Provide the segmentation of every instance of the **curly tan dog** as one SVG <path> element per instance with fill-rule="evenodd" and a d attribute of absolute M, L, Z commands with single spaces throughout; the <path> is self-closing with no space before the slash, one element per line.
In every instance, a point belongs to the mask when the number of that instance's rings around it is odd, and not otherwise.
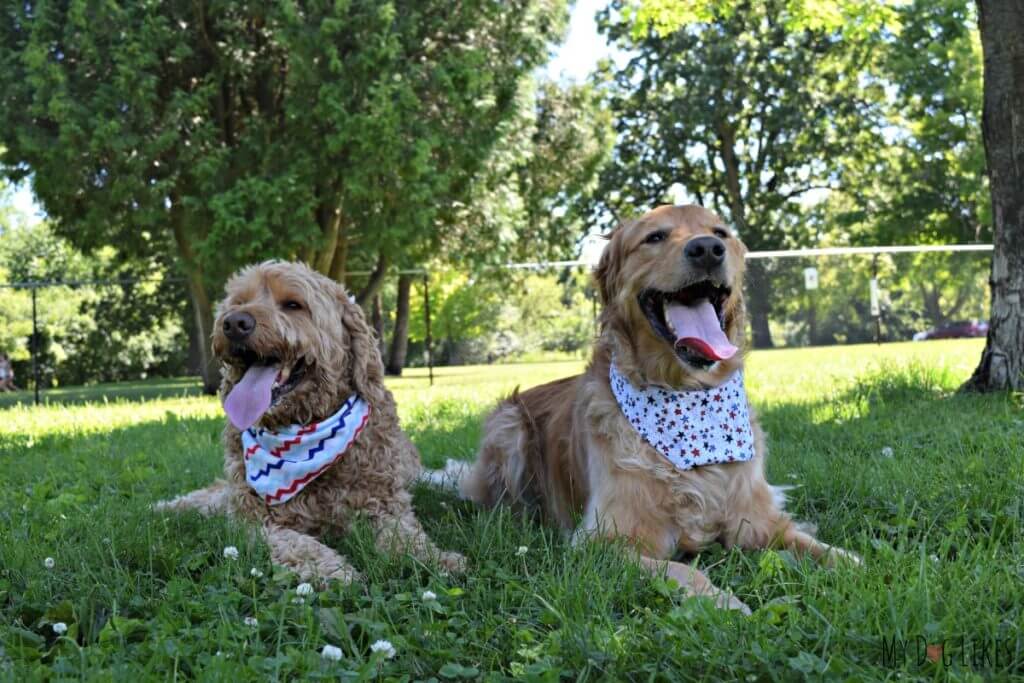
<path fill-rule="evenodd" d="M 213 348 L 222 365 L 221 394 L 229 420 L 224 432 L 226 480 L 158 505 L 159 509 L 196 509 L 205 514 L 227 512 L 260 523 L 274 562 L 295 570 L 303 579 L 352 581 L 360 576 L 345 558 L 313 537 L 331 529 L 345 531 L 358 515 L 365 515 L 376 532 L 377 547 L 390 553 L 407 551 L 420 560 L 438 562 L 446 570 L 462 570 L 465 560 L 457 553 L 437 551 L 415 516 L 408 487 L 420 472 L 419 453 L 400 428 L 393 398 L 382 382 L 382 364 L 376 344 L 359 306 L 351 301 L 342 286 L 301 264 L 269 262 L 243 269 L 228 282 L 215 325 Z"/>
<path fill-rule="evenodd" d="M 742 282 L 746 249 L 715 214 L 696 206 L 663 206 L 613 231 L 595 274 L 603 306 L 599 338 L 584 374 L 533 388 L 505 400 L 489 418 L 475 464 L 462 468 L 450 461 L 447 473 L 457 478 L 463 496 L 490 507 L 501 503 L 540 512 L 545 519 L 573 533 L 575 540 L 593 535 L 625 537 L 639 550 L 641 562 L 653 572 L 665 571 L 692 595 L 711 595 L 719 605 L 749 611 L 737 598 L 716 588 L 699 570 L 670 560 L 680 552 L 695 553 L 716 540 L 727 547 L 760 548 L 778 545 L 831 562 L 848 553 L 821 543 L 793 522 L 782 508 L 783 496 L 764 479 L 765 441 L 742 388 L 744 317 Z M 724 407 L 730 391 L 736 401 Z"/>

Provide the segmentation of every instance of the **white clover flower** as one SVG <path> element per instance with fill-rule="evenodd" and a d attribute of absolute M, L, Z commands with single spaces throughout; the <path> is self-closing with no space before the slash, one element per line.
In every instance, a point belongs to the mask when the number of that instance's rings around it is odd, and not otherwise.
<path fill-rule="evenodd" d="M 427 590 L 422 593 L 422 600 L 426 602 L 433 601 L 437 599 L 436 594 L 431 591 Z"/>
<path fill-rule="evenodd" d="M 53 632 L 60 636 L 64 635 L 68 630 L 68 627 L 66 623 L 62 622 L 58 622 L 51 625 Z"/>
<path fill-rule="evenodd" d="M 386 659 L 390 659 L 394 657 L 396 653 L 396 651 L 392 643 L 386 640 L 378 640 L 371 645 L 370 648 L 371 652 L 376 653 L 382 653 Z"/>
<path fill-rule="evenodd" d="M 888 446 L 881 448 L 881 455 L 885 457 L 893 457 L 894 453 L 893 449 Z"/>
<path fill-rule="evenodd" d="M 300 596 L 308 596 L 313 594 L 314 590 L 313 586 L 309 583 L 300 583 L 296 588 L 296 594 Z"/>
<path fill-rule="evenodd" d="M 55 566 L 55 562 L 54 558 L 50 557 L 46 557 L 43 562 L 45 569 L 53 569 Z"/>
<path fill-rule="evenodd" d="M 518 557 L 522 557 L 526 555 L 528 551 L 528 550 L 527 546 L 519 546 L 516 552 L 516 556 Z"/>
<path fill-rule="evenodd" d="M 245 625 L 252 627 L 258 627 L 258 619 L 254 617 L 245 617 L 244 621 Z"/>
<path fill-rule="evenodd" d="M 262 571 L 254 567 L 250 571 L 250 575 L 254 578 L 262 578 L 264 575 Z"/>
<path fill-rule="evenodd" d="M 331 645 L 325 645 L 321 652 L 321 656 L 325 659 L 332 661 L 339 661 L 343 655 L 341 648 Z"/>
<path fill-rule="evenodd" d="M 239 552 L 236 546 L 226 546 L 223 550 L 223 557 L 229 559 L 236 560 L 239 556 Z"/>

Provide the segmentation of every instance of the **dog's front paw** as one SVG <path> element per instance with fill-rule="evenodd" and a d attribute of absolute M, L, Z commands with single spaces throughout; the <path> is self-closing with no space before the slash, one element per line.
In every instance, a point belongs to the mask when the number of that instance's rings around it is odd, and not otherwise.
<path fill-rule="evenodd" d="M 438 564 L 443 573 L 462 573 L 466 570 L 467 564 L 466 558 L 462 555 L 456 552 L 440 552 L 438 559 Z"/>
<path fill-rule="evenodd" d="M 846 564 L 857 567 L 862 566 L 864 563 L 862 558 L 857 554 L 839 547 L 830 547 L 822 559 L 823 563 L 830 568 L 834 568 L 842 564 Z"/>

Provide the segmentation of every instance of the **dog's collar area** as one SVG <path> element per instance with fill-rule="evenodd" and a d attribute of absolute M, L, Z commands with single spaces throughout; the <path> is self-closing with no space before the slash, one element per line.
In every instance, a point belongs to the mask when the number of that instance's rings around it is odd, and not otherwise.
<path fill-rule="evenodd" d="M 753 434 L 742 373 L 738 370 L 724 383 L 716 387 L 694 390 L 676 390 L 653 387 L 636 388 L 619 370 L 613 360 L 608 371 L 612 391 L 623 414 L 644 441 L 680 470 L 688 470 L 701 466 L 749 461 L 755 454 Z"/>
<path fill-rule="evenodd" d="M 279 505 L 293 498 L 345 454 L 367 424 L 371 413 L 371 406 L 357 394 L 347 399 L 336 413 L 324 420 L 304 425 L 293 425 L 272 430 L 252 427 L 241 432 L 246 481 L 268 505 Z"/>

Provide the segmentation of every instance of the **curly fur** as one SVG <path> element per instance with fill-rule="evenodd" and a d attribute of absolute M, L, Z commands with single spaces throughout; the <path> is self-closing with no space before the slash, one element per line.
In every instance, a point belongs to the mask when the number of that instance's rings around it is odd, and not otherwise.
<path fill-rule="evenodd" d="M 715 541 L 751 549 L 779 545 L 829 561 L 848 554 L 817 541 L 783 511 L 781 492 L 768 484 L 764 476 L 765 438 L 752 412 L 757 454 L 748 462 L 704 466 L 681 472 L 644 441 L 621 412 L 609 385 L 609 364 L 613 355 L 620 370 L 636 386 L 652 384 L 681 390 L 717 386 L 743 366 L 743 352 L 704 371 L 679 360 L 671 345 L 655 334 L 637 302 L 639 293 L 648 287 L 672 292 L 697 279 L 682 253 L 689 240 L 724 228 L 720 218 L 697 206 L 664 206 L 614 230 L 594 275 L 603 305 L 599 336 L 589 365 L 581 375 L 536 387 L 506 399 L 487 420 L 476 462 L 458 473 L 462 495 L 489 507 L 501 503 L 536 512 L 580 539 L 593 535 L 626 537 L 638 548 L 643 564 L 654 571 L 665 571 L 691 593 L 714 595 L 723 606 L 747 609 L 728 593 L 718 590 L 698 570 L 669 561 L 680 552 L 696 552 Z M 724 308 L 725 330 L 732 342 L 743 349 L 745 328 L 742 283 L 746 247 L 731 234 L 723 240 L 728 251 L 720 274 L 732 289 Z M 662 242 L 646 243 L 645 237 L 658 229 L 668 235 Z"/>
<path fill-rule="evenodd" d="M 377 345 L 359 306 L 352 302 L 342 286 L 299 263 L 268 262 L 243 269 L 228 282 L 224 299 L 218 309 L 212 348 L 222 363 L 221 399 L 225 398 L 245 371 L 222 330 L 225 315 L 245 310 L 256 319 L 256 327 L 245 344 L 260 356 L 280 358 L 282 367 L 290 367 L 303 358 L 307 368 L 305 378 L 260 418 L 260 426 L 271 428 L 322 420 L 337 411 L 343 401 L 356 392 L 371 406 L 371 415 L 361 434 L 337 462 L 286 503 L 270 506 L 247 484 L 240 432 L 228 421 L 223 434 L 225 481 L 157 505 L 159 509 L 195 509 L 205 514 L 228 512 L 261 525 L 274 561 L 296 570 L 303 579 L 335 579 L 347 582 L 360 576 L 345 558 L 313 538 L 329 530 L 346 531 L 357 516 L 366 516 L 377 533 L 377 547 L 387 552 L 408 552 L 423 560 L 438 562 L 447 570 L 462 570 L 465 560 L 457 553 L 439 552 L 426 535 L 415 516 L 408 487 L 420 472 L 419 452 L 400 428 L 393 397 L 383 384 L 383 368 Z M 299 309 L 284 307 L 286 301 L 298 303 Z"/>

